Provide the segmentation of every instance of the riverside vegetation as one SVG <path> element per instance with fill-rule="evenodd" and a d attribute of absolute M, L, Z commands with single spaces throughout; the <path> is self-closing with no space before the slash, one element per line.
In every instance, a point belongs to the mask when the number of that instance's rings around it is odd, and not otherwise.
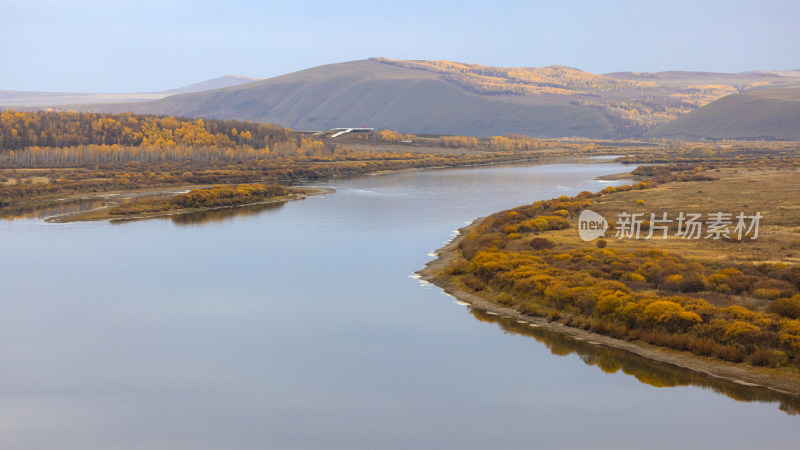
<path fill-rule="evenodd" d="M 492 303 L 596 333 L 744 365 L 766 367 L 771 373 L 796 379 L 800 369 L 800 216 L 796 201 L 800 196 L 800 161 L 797 150 L 756 149 L 752 144 L 746 152 L 712 152 L 706 160 L 693 156 L 688 148 L 680 158 L 689 162 L 658 166 L 644 166 L 632 171 L 642 182 L 525 205 L 486 217 L 458 240 L 458 254 L 442 273 L 461 290 L 473 293 Z M 588 208 L 610 219 L 621 213 L 667 212 L 673 219 L 680 212 L 760 212 L 763 216 L 759 238 L 688 240 L 674 237 L 677 224 L 672 223 L 668 239 L 615 239 L 613 219 L 606 236 L 595 242 L 582 242 L 576 230 L 578 213 Z M 643 222 L 644 238 L 651 223 Z"/>
<path fill-rule="evenodd" d="M 307 196 L 328 193 L 334 190 L 311 188 L 286 187 L 279 185 L 268 185 L 254 183 L 248 184 L 217 186 L 193 190 L 172 196 L 157 195 L 153 197 L 144 196 L 126 200 L 116 206 L 93 208 L 88 211 L 60 215 L 46 220 L 53 222 L 67 222 L 93 220 L 116 220 L 139 219 L 182 213 L 197 212 L 250 205 L 254 206 L 287 201 Z"/>
<path fill-rule="evenodd" d="M 273 125 L 223 120 L 210 120 L 119 114 L 115 115 L 71 112 L 25 112 L 5 111 L 0 114 L 0 216 L 14 216 L 38 208 L 113 192 L 131 192 L 148 189 L 255 183 L 270 184 L 295 182 L 392 170 L 479 165 L 535 159 L 544 155 L 539 149 L 546 149 L 548 155 L 574 151 L 575 144 L 544 144 L 539 140 L 520 136 L 464 141 L 473 153 L 441 152 L 439 148 L 456 146 L 454 139 L 445 138 L 400 152 L 385 145 L 395 143 L 396 132 L 383 131 L 376 133 L 367 150 L 354 150 L 336 140 L 321 138 Z M 597 146 L 587 146 L 589 155 Z"/>

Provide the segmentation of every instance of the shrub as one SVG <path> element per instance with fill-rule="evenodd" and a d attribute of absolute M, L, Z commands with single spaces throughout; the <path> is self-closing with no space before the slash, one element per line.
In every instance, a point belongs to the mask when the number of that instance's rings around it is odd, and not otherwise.
<path fill-rule="evenodd" d="M 739 273 L 734 273 L 727 277 L 724 283 L 729 286 L 732 290 L 738 294 L 749 290 L 752 284 L 752 278 L 741 273 L 737 271 Z"/>
<path fill-rule="evenodd" d="M 716 291 L 721 293 L 724 294 L 729 295 L 733 293 L 733 290 L 726 284 L 719 284 L 715 289 Z"/>
<path fill-rule="evenodd" d="M 758 348 L 748 356 L 747 362 L 755 366 L 768 366 L 773 367 L 777 366 L 777 361 L 771 352 L 767 350 Z"/>
<path fill-rule="evenodd" d="M 529 243 L 530 247 L 537 249 L 552 249 L 555 244 L 550 240 L 546 238 L 538 237 L 534 237 Z"/>
<path fill-rule="evenodd" d="M 766 300 L 772 300 L 777 299 L 780 295 L 780 291 L 776 289 L 771 289 L 762 288 L 754 290 L 753 294 L 755 297 Z"/>
<path fill-rule="evenodd" d="M 691 342 L 690 348 L 692 352 L 701 356 L 709 356 L 713 354 L 715 344 L 711 340 L 703 338 L 696 338 Z"/>
<path fill-rule="evenodd" d="M 739 348 L 735 346 L 729 345 L 725 345 L 721 346 L 716 346 L 714 353 L 718 358 L 731 362 L 742 362 L 745 356 L 743 351 Z"/>
<path fill-rule="evenodd" d="M 767 307 L 767 312 L 775 313 L 783 317 L 794 319 L 800 319 L 800 293 L 790 298 L 778 298 L 769 303 Z"/>
<path fill-rule="evenodd" d="M 475 276 L 471 274 L 468 274 L 463 277 L 463 281 L 466 286 L 474 291 L 483 291 L 486 287 L 486 282 Z"/>
<path fill-rule="evenodd" d="M 622 275 L 621 279 L 624 281 L 640 282 L 644 282 L 646 281 L 645 277 L 638 273 L 632 272 L 627 272 Z"/>
<path fill-rule="evenodd" d="M 672 290 L 679 290 L 684 280 L 683 276 L 679 274 L 674 274 L 669 276 L 668 276 L 665 282 L 665 288 Z"/>
<path fill-rule="evenodd" d="M 623 305 L 626 301 L 630 300 L 630 295 L 618 290 L 616 291 L 604 291 L 599 295 L 595 310 L 595 313 L 601 316 L 612 314 Z"/>
<path fill-rule="evenodd" d="M 755 325 L 738 320 L 735 321 L 726 328 L 723 338 L 728 341 L 736 341 L 742 343 L 748 343 L 754 341 L 761 331 L 759 327 Z"/>
<path fill-rule="evenodd" d="M 691 272 L 687 274 L 679 284 L 679 288 L 681 292 L 699 292 L 705 290 L 707 287 L 707 283 L 705 278 L 700 274 L 696 272 Z"/>
<path fill-rule="evenodd" d="M 658 300 L 645 307 L 644 314 L 645 319 L 652 321 L 657 321 L 666 315 L 678 313 L 684 311 L 683 307 L 679 304 L 668 300 Z"/>
<path fill-rule="evenodd" d="M 448 267 L 448 272 L 452 275 L 462 275 L 468 273 L 469 264 L 467 261 L 461 260 Z"/>
<path fill-rule="evenodd" d="M 502 305 L 504 305 L 508 306 L 513 304 L 513 300 L 512 296 L 507 293 L 502 293 L 495 298 L 496 302 Z"/>

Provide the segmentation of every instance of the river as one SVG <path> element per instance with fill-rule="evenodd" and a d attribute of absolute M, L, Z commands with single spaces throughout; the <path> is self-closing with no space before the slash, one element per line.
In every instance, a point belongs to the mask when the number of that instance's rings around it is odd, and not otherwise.
<path fill-rule="evenodd" d="M 736 385 L 514 324 L 458 304 L 439 289 L 411 277 L 457 229 L 475 218 L 521 204 L 621 183 L 594 180 L 594 176 L 629 171 L 622 165 L 569 162 L 397 173 L 337 180 L 317 184 L 337 188 L 337 193 L 283 204 L 117 224 L 103 223 L 49 224 L 35 218 L 0 222 L 0 447 L 19 449 L 322 449 L 711 448 L 792 448 L 800 437 L 796 400 L 767 390 Z"/>

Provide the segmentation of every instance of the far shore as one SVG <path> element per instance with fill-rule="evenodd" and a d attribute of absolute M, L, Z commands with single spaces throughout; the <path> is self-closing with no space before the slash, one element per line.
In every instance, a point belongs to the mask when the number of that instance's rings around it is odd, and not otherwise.
<path fill-rule="evenodd" d="M 447 266 L 459 256 L 458 245 L 461 239 L 485 219 L 481 218 L 460 229 L 458 236 L 444 247 L 436 251 L 437 258 L 427 263 L 425 267 L 417 272 L 422 279 L 439 287 L 460 301 L 484 311 L 531 324 L 597 345 L 617 348 L 656 361 L 673 365 L 714 377 L 745 385 L 753 385 L 768 388 L 778 392 L 800 397 L 800 376 L 789 373 L 781 373 L 774 369 L 756 367 L 743 363 L 731 363 L 708 357 L 702 357 L 689 353 L 659 347 L 636 341 L 627 341 L 572 327 L 540 317 L 527 315 L 513 309 L 492 303 L 473 293 L 462 290 L 456 286 L 444 271 Z"/>
<path fill-rule="evenodd" d="M 85 221 L 117 221 L 140 220 L 152 218 L 207 211 L 286 202 L 305 198 L 310 196 L 323 195 L 334 193 L 336 189 L 330 188 L 291 187 L 288 195 L 271 198 L 255 202 L 203 208 L 187 208 L 147 214 L 133 215 L 112 215 L 107 213 L 113 206 L 55 216 L 46 219 L 45 222 L 54 223 L 65 223 Z M 143 192 L 130 192 L 128 196 L 119 198 L 125 199 L 143 195 L 153 195 L 174 193 L 177 189 L 169 189 L 162 192 L 150 190 Z"/>
<path fill-rule="evenodd" d="M 25 202 L 11 204 L 6 207 L 23 211 L 27 213 L 59 206 L 91 201 L 107 201 L 124 200 L 141 197 L 183 193 L 193 189 L 209 188 L 215 185 L 226 183 L 215 183 L 213 184 L 173 186 L 146 187 L 133 190 L 116 190 L 100 192 L 81 192 L 55 197 L 46 197 L 29 199 Z M 547 164 L 557 164 L 562 160 L 589 159 L 593 158 L 579 156 L 575 157 L 563 156 L 540 155 L 533 157 L 507 161 L 501 161 L 476 164 L 462 164 L 445 166 L 415 167 L 396 169 L 378 170 L 352 175 L 356 176 L 376 176 L 400 173 L 466 168 L 499 166 L 528 163 Z M 92 212 L 104 209 L 98 208 L 93 210 L 59 215 L 45 219 L 46 222 L 57 223 L 63 223 L 81 221 L 140 219 L 220 208 L 211 208 L 180 211 L 173 211 L 144 216 L 117 217 L 93 217 Z M 282 179 L 269 182 L 281 184 L 287 183 L 310 182 L 310 179 Z M 0 219 L 14 217 L 14 213 L 4 212 L 4 208 L 0 208 Z M 614 162 L 613 159 L 623 155 L 602 155 L 598 157 L 608 159 L 601 162 Z M 277 202 L 271 198 L 269 201 L 253 203 L 246 205 L 237 205 L 234 207 Z M 628 173 L 619 175 L 621 179 L 629 179 Z M 323 183 L 324 179 L 314 180 Z M 263 181 L 251 181 L 258 183 Z M 293 187 L 290 183 L 287 187 Z M 283 200 L 293 200 L 293 198 Z"/>

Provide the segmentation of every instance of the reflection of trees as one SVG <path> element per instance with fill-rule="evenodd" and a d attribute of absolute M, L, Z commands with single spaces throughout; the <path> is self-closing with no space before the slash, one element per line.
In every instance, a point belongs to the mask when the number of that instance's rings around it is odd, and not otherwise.
<path fill-rule="evenodd" d="M 800 414 L 800 398 L 780 393 L 763 387 L 749 386 L 717 378 L 672 365 L 651 360 L 620 349 L 595 345 L 540 327 L 532 327 L 526 323 L 520 323 L 514 319 L 489 314 L 473 307 L 469 307 L 470 313 L 479 321 L 498 324 L 506 333 L 531 337 L 543 344 L 555 355 L 564 356 L 575 353 L 586 365 L 599 367 L 604 373 L 616 373 L 620 371 L 635 378 L 641 382 L 655 387 L 698 386 L 727 396 L 737 401 L 754 402 L 779 402 L 779 409 L 789 414 Z"/>
<path fill-rule="evenodd" d="M 73 213 L 83 212 L 114 205 L 120 202 L 116 201 L 79 199 L 71 202 L 61 202 L 57 204 L 47 206 L 35 205 L 16 205 L 0 208 L 0 218 L 7 220 L 22 219 L 41 219 Z"/>
<path fill-rule="evenodd" d="M 286 201 L 237 207 L 223 208 L 173 215 L 169 217 L 175 225 L 197 225 L 209 222 L 219 222 L 238 217 L 258 215 L 268 210 L 275 210 L 283 207 Z"/>

